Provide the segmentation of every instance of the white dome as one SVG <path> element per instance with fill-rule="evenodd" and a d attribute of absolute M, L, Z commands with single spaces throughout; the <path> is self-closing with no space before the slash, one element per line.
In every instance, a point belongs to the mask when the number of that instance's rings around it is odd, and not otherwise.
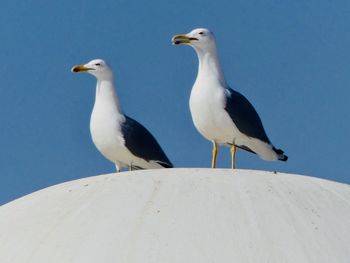
<path fill-rule="evenodd" d="M 31 194 L 0 207 L 0 263 L 7 263 L 151 263 L 233 262 L 246 263 L 328 262 L 350 263 L 350 186 L 314 178 L 287 174 L 245 170 L 199 169 L 163 169 L 128 172 L 90 177 L 53 186 Z"/>

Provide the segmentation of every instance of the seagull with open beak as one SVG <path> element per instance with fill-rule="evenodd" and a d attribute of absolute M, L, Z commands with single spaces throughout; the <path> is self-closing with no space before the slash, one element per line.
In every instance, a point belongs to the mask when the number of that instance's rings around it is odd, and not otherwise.
<path fill-rule="evenodd" d="M 267 136 L 259 116 L 251 103 L 241 94 L 230 88 L 225 79 L 219 60 L 215 37 L 210 30 L 203 28 L 197 28 L 186 34 L 175 35 L 172 39 L 174 45 L 186 44 L 194 48 L 197 54 L 199 61 L 198 73 L 190 95 L 190 109 L 194 125 L 201 135 L 213 143 L 212 169 L 216 167 L 217 152 L 219 143 L 231 147 L 232 165 L 233 170 L 235 167 L 235 158 L 236 148 L 240 148 L 256 154 L 265 160 L 275 161 L 276 160 L 286 161 L 288 157 L 284 155 L 283 151 L 274 147 Z"/>

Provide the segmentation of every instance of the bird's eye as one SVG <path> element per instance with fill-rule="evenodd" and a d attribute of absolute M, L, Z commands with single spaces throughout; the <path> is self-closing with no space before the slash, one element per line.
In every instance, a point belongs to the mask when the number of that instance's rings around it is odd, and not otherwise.
<path fill-rule="evenodd" d="M 102 65 L 99 63 L 94 64 L 97 66 L 98 66 Z"/>
<path fill-rule="evenodd" d="M 204 32 L 199 32 L 200 35 L 204 35 Z"/>

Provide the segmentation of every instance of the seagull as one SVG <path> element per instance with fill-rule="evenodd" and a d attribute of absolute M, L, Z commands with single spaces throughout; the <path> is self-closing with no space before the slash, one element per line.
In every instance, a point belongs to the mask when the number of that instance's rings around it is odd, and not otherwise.
<path fill-rule="evenodd" d="M 93 142 L 102 155 L 115 164 L 118 173 L 123 168 L 128 166 L 130 171 L 134 168 L 139 169 L 173 168 L 173 166 L 156 140 L 148 130 L 137 121 L 123 114 L 115 89 L 113 79 L 113 74 L 111 69 L 103 59 L 94 59 L 86 64 L 74 66 L 71 70 L 73 72 L 86 72 L 95 76 L 97 80 L 96 93 L 95 101 L 90 121 L 90 130 Z"/>
<path fill-rule="evenodd" d="M 274 147 L 271 143 L 263 127 L 260 117 L 252 105 L 243 95 L 229 87 L 225 80 L 223 72 L 219 61 L 215 38 L 213 34 L 210 30 L 203 28 L 193 29 L 190 33 L 175 35 L 172 39 L 173 45 L 187 44 L 194 48 L 197 54 L 199 61 L 198 73 L 190 95 L 190 109 L 194 125 L 201 135 L 213 143 L 212 169 L 216 167 L 216 163 L 218 146 L 222 144 L 231 147 L 232 169 L 235 169 L 235 156 L 237 147 L 256 154 L 264 160 L 273 161 L 280 160 L 285 162 L 288 158 L 283 151 Z"/>

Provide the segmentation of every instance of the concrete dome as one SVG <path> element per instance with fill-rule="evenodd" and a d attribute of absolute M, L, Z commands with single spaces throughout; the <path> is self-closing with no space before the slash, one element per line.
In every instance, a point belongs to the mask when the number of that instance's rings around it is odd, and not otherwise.
<path fill-rule="evenodd" d="M 314 178 L 287 174 L 245 170 L 197 169 L 165 169 L 129 172 L 91 177 L 56 185 L 31 194 L 0 207 L 0 263 L 93 263 L 146 263 L 229 262 L 280 263 L 325 262 L 350 263 L 350 186 Z"/>

